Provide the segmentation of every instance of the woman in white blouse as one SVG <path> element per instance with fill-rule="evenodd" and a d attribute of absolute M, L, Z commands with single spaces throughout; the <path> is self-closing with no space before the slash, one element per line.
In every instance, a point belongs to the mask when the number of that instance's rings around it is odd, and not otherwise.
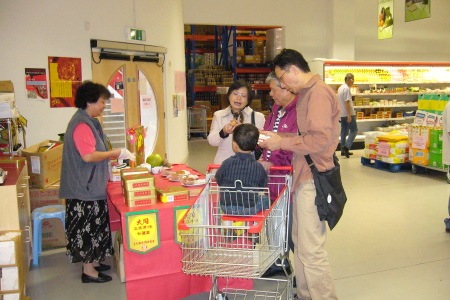
<path fill-rule="evenodd" d="M 214 164 L 220 164 L 226 159 L 234 155 L 231 144 L 232 144 L 232 132 L 236 126 L 242 123 L 250 123 L 255 125 L 258 129 L 262 130 L 266 119 L 262 113 L 254 111 L 250 106 L 253 96 L 250 88 L 248 84 L 242 81 L 239 81 L 232 84 L 229 88 L 227 94 L 229 105 L 227 108 L 217 111 L 214 113 L 209 135 L 208 136 L 208 141 L 211 146 L 219 146 L 214 160 Z"/>

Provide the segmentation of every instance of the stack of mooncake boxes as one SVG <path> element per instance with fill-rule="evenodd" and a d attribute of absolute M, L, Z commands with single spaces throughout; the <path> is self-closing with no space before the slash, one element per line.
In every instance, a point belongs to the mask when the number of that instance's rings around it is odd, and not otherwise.
<path fill-rule="evenodd" d="M 121 173 L 122 191 L 125 198 L 126 205 L 130 207 L 140 206 L 145 205 L 151 205 L 156 204 L 157 200 L 157 196 L 155 186 L 155 181 L 153 175 L 145 168 L 130 168 L 128 169 L 122 169 Z"/>

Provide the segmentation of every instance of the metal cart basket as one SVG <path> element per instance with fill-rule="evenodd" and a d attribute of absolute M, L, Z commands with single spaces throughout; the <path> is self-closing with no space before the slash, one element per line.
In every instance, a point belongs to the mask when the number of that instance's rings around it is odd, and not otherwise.
<path fill-rule="evenodd" d="M 207 179 L 207 184 L 195 202 L 180 221 L 177 227 L 180 229 L 182 254 L 182 270 L 187 274 L 212 276 L 212 286 L 209 299 L 293 299 L 292 276 L 284 267 L 284 263 L 287 259 L 287 228 L 289 213 L 290 192 L 292 167 L 276 167 L 278 173 L 286 173 L 282 175 L 269 175 L 269 187 L 265 188 L 247 187 L 242 187 L 238 190 L 233 187 L 219 187 L 215 181 L 213 173 L 214 166 L 208 170 Z M 273 198 L 269 208 L 252 215 L 227 215 L 223 211 L 224 200 L 233 199 L 241 204 L 247 201 L 251 201 L 264 197 Z M 273 284 L 260 284 L 266 288 L 270 286 L 271 290 L 249 290 L 235 289 L 228 286 L 228 278 L 243 278 L 269 281 Z M 265 271 L 279 259 L 285 272 L 285 278 L 261 278 Z M 217 277 L 224 277 L 227 283 L 225 288 L 219 289 Z"/>
<path fill-rule="evenodd" d="M 203 138 L 206 139 L 207 137 L 207 107 L 202 105 L 200 105 L 196 106 L 188 107 L 188 140 L 190 140 L 192 132 L 193 133 L 201 133 Z"/>

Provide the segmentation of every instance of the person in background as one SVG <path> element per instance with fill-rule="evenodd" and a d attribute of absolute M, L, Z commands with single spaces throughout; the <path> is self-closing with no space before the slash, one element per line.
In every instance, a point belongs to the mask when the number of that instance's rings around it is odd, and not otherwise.
<path fill-rule="evenodd" d="M 258 187 L 263 188 L 267 187 L 268 176 L 262 165 L 257 162 L 253 153 L 257 145 L 259 137 L 259 132 L 257 127 L 251 124 L 241 124 L 236 126 L 233 132 L 232 150 L 236 153 L 222 162 L 214 177 L 219 187 L 236 187 L 236 190 L 247 190 L 242 188 Z M 239 215 L 253 215 L 265 209 L 269 208 L 270 204 L 269 197 L 265 195 L 260 196 L 256 193 L 248 192 L 238 193 L 233 192 L 231 193 L 221 193 L 220 200 L 220 205 L 224 214 Z M 240 187 L 237 181 L 240 181 Z"/>
<path fill-rule="evenodd" d="M 111 94 L 105 86 L 88 81 L 84 81 L 77 89 L 75 99 L 75 105 L 78 109 L 69 122 L 64 137 L 64 142 L 59 197 L 66 199 L 66 229 L 67 253 L 72 263 L 83 262 L 81 279 L 83 283 L 103 283 L 112 280 L 111 276 L 101 273 L 110 269 L 110 265 L 100 263 L 108 257 L 114 255 L 112 245 L 107 202 L 106 197 L 106 187 L 109 176 L 108 163 L 110 158 L 129 159 L 135 159 L 133 154 L 127 150 L 118 148 L 109 151 L 106 137 L 104 134 L 100 122 L 95 118 L 101 115 Z"/>
<path fill-rule="evenodd" d="M 337 299 L 336 292 L 327 253 L 324 247 L 327 234 L 326 221 L 320 221 L 315 203 L 316 191 L 311 170 L 306 161 L 304 155 L 309 154 L 319 171 L 331 170 L 334 166 L 333 156 L 338 144 L 340 111 L 338 102 L 335 92 L 321 80 L 319 76 L 311 73 L 308 63 L 298 51 L 290 49 L 283 49 L 275 58 L 273 63 L 276 76 L 283 87 L 298 96 L 296 108 L 299 134 L 295 136 L 282 136 L 270 131 L 260 132 L 270 137 L 258 144 L 271 151 L 282 149 L 294 152 L 292 162 L 294 170 L 293 181 L 293 213 L 292 236 L 294 243 L 295 273 L 298 293 L 296 297 L 304 300 L 313 299 Z"/>
<path fill-rule="evenodd" d="M 232 142 L 232 134 L 236 126 L 242 123 L 250 123 L 255 125 L 258 129 L 262 129 L 264 124 L 265 119 L 263 114 L 259 112 L 256 112 L 250 107 L 253 97 L 251 90 L 247 83 L 239 81 L 232 84 L 229 88 L 227 94 L 227 98 L 229 102 L 229 106 L 227 108 L 214 112 L 213 119 L 211 125 L 210 132 L 207 138 L 210 145 L 219 147 L 214 160 L 214 164 L 221 164 L 226 159 L 230 157 L 234 154 L 233 150 L 231 146 Z"/>
<path fill-rule="evenodd" d="M 266 121 L 264 125 L 264 130 L 282 133 L 289 133 L 297 135 L 298 131 L 296 115 L 296 110 L 297 96 L 289 91 L 281 87 L 280 83 L 272 71 L 266 79 L 266 84 L 270 85 L 270 95 L 274 101 L 271 114 L 266 117 Z M 259 161 L 268 173 L 271 166 L 291 166 L 293 153 L 291 151 L 281 150 L 270 151 L 264 148 Z M 271 171 L 271 175 L 276 175 L 269 178 L 269 188 L 271 200 L 274 201 L 280 193 L 280 182 L 284 181 L 283 177 L 276 176 L 284 174 L 278 171 Z M 274 264 L 264 273 L 263 277 L 270 277 L 284 272 L 283 268 Z M 292 220 L 292 201 L 289 212 L 290 213 L 288 229 L 288 239 L 289 249 L 293 251 L 294 247 L 291 234 Z M 289 272 L 291 267 L 287 264 L 286 268 Z"/>
<path fill-rule="evenodd" d="M 450 165 L 450 102 L 448 102 L 445 107 L 442 115 L 443 117 L 443 135 L 442 139 L 443 139 L 442 163 L 445 165 Z M 449 195 L 448 210 L 449 218 L 446 218 L 444 221 L 446 228 L 446 232 L 450 233 L 450 197 Z M 447 172 L 447 177 L 450 178 L 450 168 Z"/>
<path fill-rule="evenodd" d="M 338 97 L 340 101 L 341 115 L 341 133 L 340 137 L 341 151 L 341 156 L 345 156 L 349 159 L 349 156 L 354 154 L 350 150 L 352 146 L 358 131 L 356 120 L 356 114 L 353 105 L 352 97 L 351 93 L 350 88 L 353 84 L 354 80 L 354 75 L 351 73 L 347 73 L 345 76 L 345 83 L 339 87 L 338 92 Z"/>

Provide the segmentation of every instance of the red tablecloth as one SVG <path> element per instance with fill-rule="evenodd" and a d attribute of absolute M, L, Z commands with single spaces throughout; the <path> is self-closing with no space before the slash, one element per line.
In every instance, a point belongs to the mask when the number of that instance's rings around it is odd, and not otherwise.
<path fill-rule="evenodd" d="M 200 191 L 205 186 L 189 187 L 191 194 L 190 200 L 167 203 L 158 203 L 154 205 L 135 207 L 131 208 L 125 205 L 120 182 L 109 182 L 107 188 L 108 202 L 110 213 L 111 229 L 114 231 L 121 227 L 124 241 L 124 260 L 126 283 L 127 299 L 132 300 L 164 299 L 169 300 L 176 300 L 209 290 L 211 286 L 211 278 L 204 276 L 189 276 L 181 272 L 181 246 L 176 242 L 174 234 L 175 225 L 174 218 L 174 207 L 192 205 Z M 144 210 L 157 210 L 160 233 L 160 247 L 150 252 L 143 254 L 129 251 L 127 243 L 126 216 L 129 212 L 143 211 Z M 159 174 L 155 176 L 155 187 L 178 186 L 180 182 L 171 182 Z M 203 174 L 185 165 L 174 165 L 173 170 L 186 170 L 202 178 L 206 178 Z"/>
<path fill-rule="evenodd" d="M 124 242 L 123 246 L 127 296 L 127 300 L 161 300 L 178 300 L 196 294 L 210 290 L 212 281 L 210 276 L 193 276 L 184 274 L 181 270 L 182 266 L 181 262 L 182 256 L 180 244 L 176 242 L 175 235 L 174 208 L 178 206 L 190 206 L 194 203 L 204 186 L 187 187 L 190 191 L 190 200 L 167 203 L 158 203 L 154 205 L 133 207 L 126 206 L 120 182 L 109 182 L 107 189 L 107 195 L 111 226 L 111 230 L 115 231 L 121 228 Z M 160 230 L 160 247 L 146 254 L 140 254 L 129 250 L 127 243 L 126 217 L 127 213 L 144 210 L 157 210 Z M 248 289 L 253 288 L 253 281 L 245 279 L 229 279 L 228 287 Z M 155 186 L 159 188 L 171 186 L 179 186 L 180 182 L 172 182 L 159 174 L 155 176 Z M 183 164 L 173 165 L 173 171 L 186 170 L 194 175 L 198 175 L 200 179 L 204 179 L 205 175 Z M 225 280 L 219 278 L 219 288 L 226 286 Z"/>

